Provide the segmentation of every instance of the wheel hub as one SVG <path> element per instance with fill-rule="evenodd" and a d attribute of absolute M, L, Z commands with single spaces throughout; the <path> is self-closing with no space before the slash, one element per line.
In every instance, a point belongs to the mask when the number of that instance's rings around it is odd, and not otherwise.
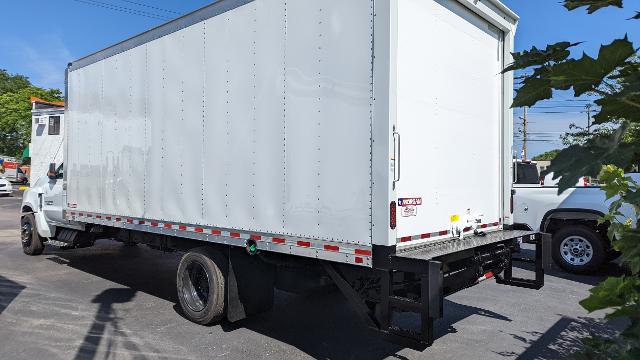
<path fill-rule="evenodd" d="M 195 261 L 188 265 L 186 270 L 183 275 L 183 281 L 185 285 L 184 293 L 187 306 L 194 311 L 202 311 L 207 306 L 210 286 L 208 274 L 200 262 Z"/>
<path fill-rule="evenodd" d="M 593 257 L 593 249 L 591 243 L 586 238 L 579 236 L 569 236 L 562 241 L 560 248 L 561 254 L 564 260 L 570 264 L 576 266 L 583 266 L 589 263 Z"/>
<path fill-rule="evenodd" d="M 21 230 L 21 240 L 23 244 L 23 246 L 29 246 L 31 242 L 33 229 L 31 224 L 30 223 L 26 223 L 22 225 Z"/>

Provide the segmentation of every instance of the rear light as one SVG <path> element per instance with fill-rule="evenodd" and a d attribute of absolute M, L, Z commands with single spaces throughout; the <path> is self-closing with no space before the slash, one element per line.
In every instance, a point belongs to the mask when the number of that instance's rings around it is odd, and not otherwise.
<path fill-rule="evenodd" d="M 588 187 L 589 185 L 589 178 L 587 177 L 583 177 L 583 185 L 584 187 Z"/>
<path fill-rule="evenodd" d="M 396 228 L 397 223 L 396 222 L 396 202 L 394 201 L 393 200 L 390 204 L 390 228 L 393 230 L 397 229 Z"/>
<path fill-rule="evenodd" d="M 545 177 L 544 176 L 540 176 L 540 185 L 543 186 L 544 186 L 545 181 Z"/>

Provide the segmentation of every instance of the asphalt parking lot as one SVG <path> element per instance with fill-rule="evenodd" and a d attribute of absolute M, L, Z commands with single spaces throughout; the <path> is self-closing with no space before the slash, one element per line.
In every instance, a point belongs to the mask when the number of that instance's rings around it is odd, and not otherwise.
<path fill-rule="evenodd" d="M 176 305 L 174 274 L 180 255 L 176 253 L 163 253 L 141 246 L 128 248 L 117 242 L 101 241 L 93 248 L 61 251 L 50 247 L 39 257 L 28 257 L 22 253 L 19 238 L 19 218 L 20 194 L 0 199 L 0 359 L 69 359 L 154 358 L 183 359 L 216 358 L 245 359 L 263 358 L 432 359 L 560 359 L 581 346 L 580 339 L 590 333 L 611 334 L 618 326 L 601 322 L 603 313 L 588 314 L 577 303 L 587 295 L 589 288 L 604 276 L 576 276 L 556 271 L 547 276 L 545 287 L 539 291 L 501 286 L 491 280 L 451 296 L 445 301 L 445 317 L 437 323 L 438 338 L 432 347 L 419 352 L 388 343 L 368 332 L 338 291 L 301 296 L 277 292 L 273 311 L 236 323 L 205 327 L 191 323 L 181 316 Z M 529 276 L 531 271 L 520 269 L 516 275 Z M 616 272 L 613 265 L 603 272 Z"/>

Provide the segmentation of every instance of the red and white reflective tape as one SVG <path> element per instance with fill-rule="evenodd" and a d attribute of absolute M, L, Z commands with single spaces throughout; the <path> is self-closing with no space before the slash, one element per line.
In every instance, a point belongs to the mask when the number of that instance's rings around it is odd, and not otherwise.
<path fill-rule="evenodd" d="M 443 238 L 448 236 L 452 236 L 451 230 L 443 230 L 438 232 L 426 233 L 417 235 L 407 236 L 401 237 L 397 239 L 397 243 L 405 243 L 413 241 L 434 239 L 435 238 Z M 482 224 L 478 227 L 481 229 L 488 229 L 492 228 L 499 227 L 502 223 L 501 219 L 496 222 L 484 224 Z M 473 231 L 473 227 L 467 227 L 463 229 L 463 233 L 468 233 Z"/>
<path fill-rule="evenodd" d="M 494 277 L 494 274 L 491 272 L 487 272 L 477 280 L 477 283 L 479 283 L 486 280 L 490 279 Z"/>
<path fill-rule="evenodd" d="M 439 232 L 427 233 L 418 235 L 408 236 L 402 237 L 398 239 L 398 242 L 401 243 L 408 242 L 416 240 L 428 239 L 441 237 L 446 236 L 450 234 L 450 230 L 444 230 Z"/>
<path fill-rule="evenodd" d="M 227 243 L 237 245 L 243 245 L 248 240 L 255 241 L 259 249 L 303 255 L 309 257 L 317 257 L 325 259 L 356 264 L 366 266 L 371 266 L 372 251 L 370 247 L 358 245 L 339 243 L 317 239 L 302 238 L 272 234 L 258 233 L 201 226 L 197 225 L 191 225 L 155 220 L 99 214 L 75 211 L 67 211 L 66 216 L 68 220 L 80 221 L 112 226 L 138 229 L 144 231 L 165 233 L 170 230 L 175 234 L 182 232 L 189 237 L 209 239 L 219 243 Z M 216 241 L 216 237 L 221 240 Z"/>

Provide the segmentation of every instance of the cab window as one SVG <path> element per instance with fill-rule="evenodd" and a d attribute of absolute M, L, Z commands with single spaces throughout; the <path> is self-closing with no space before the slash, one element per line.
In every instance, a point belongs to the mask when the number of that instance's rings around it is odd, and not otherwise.
<path fill-rule="evenodd" d="M 537 167 L 538 166 L 534 164 L 518 163 L 517 165 L 516 178 L 514 182 L 516 184 L 540 184 L 540 179 Z"/>

